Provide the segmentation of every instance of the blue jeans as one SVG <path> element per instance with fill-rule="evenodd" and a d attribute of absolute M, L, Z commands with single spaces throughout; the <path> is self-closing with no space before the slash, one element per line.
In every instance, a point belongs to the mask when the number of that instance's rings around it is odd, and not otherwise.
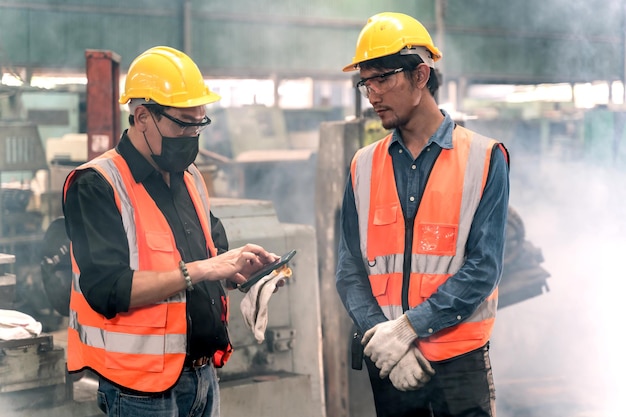
<path fill-rule="evenodd" d="M 110 417 L 140 417 L 144 416 L 155 417 L 220 417 L 220 402 L 218 381 L 215 368 L 210 364 L 198 369 L 184 368 L 178 381 L 171 389 L 162 393 L 152 394 L 143 394 L 121 388 L 113 384 L 104 378 L 100 378 L 97 396 L 98 407 Z"/>

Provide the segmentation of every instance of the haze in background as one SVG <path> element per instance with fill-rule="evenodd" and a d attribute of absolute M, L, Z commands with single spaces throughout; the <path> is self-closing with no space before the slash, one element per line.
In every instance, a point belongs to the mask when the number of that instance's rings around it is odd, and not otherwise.
<path fill-rule="evenodd" d="M 623 394 L 626 390 L 624 379 L 626 360 L 621 350 L 624 283 L 624 262 L 626 258 L 626 194 L 624 165 L 615 162 L 612 157 L 592 160 L 590 149 L 582 157 L 567 157 L 572 154 L 566 146 L 543 152 L 540 147 L 525 148 L 526 155 L 535 154 L 537 164 L 513 152 L 511 159 L 511 204 L 524 220 L 527 239 L 542 250 L 545 260 L 542 266 L 552 274 L 548 281 L 550 291 L 538 297 L 499 310 L 492 341 L 492 360 L 496 385 L 499 417 L 528 416 L 590 416 L 615 417 L 623 415 Z M 606 142 L 606 137 L 585 138 L 591 145 Z"/>

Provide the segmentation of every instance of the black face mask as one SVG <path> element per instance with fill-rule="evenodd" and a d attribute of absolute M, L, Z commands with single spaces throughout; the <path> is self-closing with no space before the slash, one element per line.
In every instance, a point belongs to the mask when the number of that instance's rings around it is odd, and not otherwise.
<path fill-rule="evenodd" d="M 155 163 L 163 170 L 171 173 L 184 171 L 190 165 L 194 162 L 199 150 L 199 136 L 173 137 L 167 137 L 161 135 L 162 139 L 161 150 L 161 155 L 152 154 L 151 156 Z M 144 138 L 147 140 L 144 132 Z"/>

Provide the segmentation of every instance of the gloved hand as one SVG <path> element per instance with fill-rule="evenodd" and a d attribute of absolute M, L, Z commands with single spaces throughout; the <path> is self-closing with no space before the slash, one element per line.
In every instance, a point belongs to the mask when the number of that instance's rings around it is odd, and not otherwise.
<path fill-rule="evenodd" d="M 276 290 L 278 286 L 281 286 L 281 281 L 288 278 L 293 274 L 289 267 L 285 266 L 283 268 L 274 271 L 261 279 L 250 288 L 240 303 L 240 307 L 245 323 L 249 329 L 251 329 L 258 343 L 262 343 L 265 338 L 265 332 L 268 320 L 268 306 L 270 297 Z"/>
<path fill-rule="evenodd" d="M 392 369 L 389 375 L 389 378 L 395 388 L 401 391 L 408 391 L 420 389 L 428 382 L 435 372 L 427 359 L 422 354 L 417 347 L 413 345 Z"/>
<path fill-rule="evenodd" d="M 407 316 L 404 314 L 397 319 L 381 323 L 366 331 L 362 339 L 362 343 L 365 347 L 364 352 L 376 365 L 380 370 L 380 378 L 386 378 L 391 370 L 403 356 L 417 337 L 416 333 L 409 321 Z"/>

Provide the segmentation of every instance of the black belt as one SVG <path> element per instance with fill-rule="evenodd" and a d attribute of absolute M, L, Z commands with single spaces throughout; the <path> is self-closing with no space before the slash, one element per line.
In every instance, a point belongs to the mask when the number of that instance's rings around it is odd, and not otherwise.
<path fill-rule="evenodd" d="M 186 358 L 184 363 L 184 367 L 189 368 L 196 369 L 204 367 L 212 361 L 212 357 L 208 356 L 204 356 L 193 360 L 189 357 Z"/>

